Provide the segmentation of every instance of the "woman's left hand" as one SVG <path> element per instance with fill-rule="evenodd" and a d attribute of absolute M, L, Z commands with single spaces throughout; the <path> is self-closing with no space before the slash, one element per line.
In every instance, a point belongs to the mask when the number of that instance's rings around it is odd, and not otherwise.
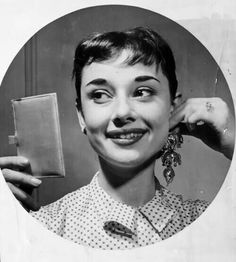
<path fill-rule="evenodd" d="M 227 158 L 232 159 L 234 147 L 235 129 L 235 119 L 228 106 L 222 99 L 217 97 L 211 98 L 192 98 L 188 99 L 179 105 L 177 105 L 172 113 L 170 120 L 170 129 L 179 128 L 182 135 L 190 135 L 196 137 L 200 139 L 206 144 L 213 149 L 218 151 L 224 154 Z"/>

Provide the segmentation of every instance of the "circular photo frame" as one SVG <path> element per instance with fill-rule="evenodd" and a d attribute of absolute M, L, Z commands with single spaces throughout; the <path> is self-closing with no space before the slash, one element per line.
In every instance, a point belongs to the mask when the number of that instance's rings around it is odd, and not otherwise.
<path fill-rule="evenodd" d="M 176 62 L 176 68 L 179 90 L 185 99 L 201 97 L 221 97 L 228 105 L 232 113 L 234 109 L 230 91 L 220 67 L 204 46 L 190 33 L 180 25 L 163 16 L 139 7 L 114 5 L 106 5 L 86 8 L 76 11 L 58 19 L 38 31 L 24 46 L 17 55 L 8 69 L 1 86 L 2 99 L 1 104 L 5 110 L 1 110 L 1 118 L 4 122 L 4 128 L 1 132 L 3 137 L 13 133 L 14 129 L 11 110 L 10 100 L 21 97 L 56 92 L 58 96 L 58 100 L 63 150 L 67 177 L 58 179 L 46 178 L 34 196 L 39 205 L 46 205 L 79 188 L 89 183 L 98 168 L 96 157 L 80 129 L 75 108 L 76 95 L 71 78 L 74 51 L 78 42 L 93 32 L 102 32 L 127 29 L 139 26 L 152 28 L 157 31 L 169 44 L 173 52 Z M 177 195 L 181 194 L 184 200 L 189 199 L 203 199 L 212 202 L 221 187 L 230 166 L 231 161 L 218 152 L 212 150 L 194 138 L 184 136 L 184 144 L 179 151 L 182 157 L 182 165 L 176 168 L 176 176 L 169 189 Z M 14 155 L 15 148 L 11 146 L 3 138 L 1 155 Z M 165 183 L 162 174 L 162 168 L 159 162 L 156 168 L 156 175 L 161 184 Z M 178 234 L 170 239 L 158 243 L 160 250 L 165 251 L 164 242 L 170 243 L 172 238 L 176 240 L 182 237 Z M 27 217 L 23 224 L 31 218 L 22 210 L 17 212 Z M 82 253 L 86 256 L 87 248 L 79 246 Z M 142 249 L 143 255 L 153 246 Z M 12 204 L 12 208 L 19 209 L 19 205 Z M 185 228 L 186 234 L 191 235 L 189 229 Z M 199 225 L 198 220 L 190 227 Z M 74 256 L 78 255 L 77 251 L 72 251 Z M 121 257 L 125 254 L 129 256 L 130 252 L 125 252 Z M 58 240 L 63 244 L 68 241 Z M 77 244 L 71 249 L 76 250 Z M 106 13 L 106 19 L 101 15 Z M 93 249 L 94 254 L 99 251 Z M 178 248 L 174 250 L 178 253 Z M 8 192 L 7 188 L 3 189 Z"/>

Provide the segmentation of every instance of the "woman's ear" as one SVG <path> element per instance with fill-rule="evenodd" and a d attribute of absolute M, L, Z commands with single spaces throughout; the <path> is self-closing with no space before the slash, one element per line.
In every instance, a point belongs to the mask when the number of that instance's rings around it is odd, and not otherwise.
<path fill-rule="evenodd" d="M 77 109 L 76 112 L 77 110 L 77 114 L 79 122 L 81 129 L 82 132 L 85 133 L 86 127 L 86 125 L 84 119 L 83 114 L 81 110 Z"/>
<path fill-rule="evenodd" d="M 175 97 L 172 102 L 171 107 L 170 114 L 172 114 L 176 107 L 182 103 L 182 94 L 179 92 L 177 92 Z"/>

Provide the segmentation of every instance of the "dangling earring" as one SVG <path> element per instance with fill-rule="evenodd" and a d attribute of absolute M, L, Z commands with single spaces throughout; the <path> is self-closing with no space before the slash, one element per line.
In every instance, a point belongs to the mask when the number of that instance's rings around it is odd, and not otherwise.
<path fill-rule="evenodd" d="M 176 148 L 180 148 L 182 143 L 183 143 L 183 139 L 182 135 L 177 132 L 174 132 L 170 134 L 169 133 L 167 141 L 164 147 L 163 148 L 163 153 L 161 157 L 162 161 L 162 165 L 166 167 L 165 168 L 163 171 L 163 174 L 167 184 L 167 186 L 172 182 L 175 176 L 175 173 L 172 167 L 172 165 L 175 167 L 181 164 L 181 155 L 175 151 Z"/>

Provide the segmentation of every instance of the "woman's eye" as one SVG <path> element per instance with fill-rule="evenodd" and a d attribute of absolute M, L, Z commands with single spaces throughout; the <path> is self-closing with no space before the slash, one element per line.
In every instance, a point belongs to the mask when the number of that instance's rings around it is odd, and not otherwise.
<path fill-rule="evenodd" d="M 134 93 L 134 97 L 142 98 L 146 98 L 151 96 L 153 95 L 153 91 L 151 89 L 147 88 L 140 88 L 142 89 L 137 89 Z"/>
<path fill-rule="evenodd" d="M 100 103 L 105 103 L 109 101 L 112 97 L 111 96 L 108 92 L 103 90 L 104 91 L 95 91 L 90 94 L 91 99 L 95 101 L 93 102 Z"/>

